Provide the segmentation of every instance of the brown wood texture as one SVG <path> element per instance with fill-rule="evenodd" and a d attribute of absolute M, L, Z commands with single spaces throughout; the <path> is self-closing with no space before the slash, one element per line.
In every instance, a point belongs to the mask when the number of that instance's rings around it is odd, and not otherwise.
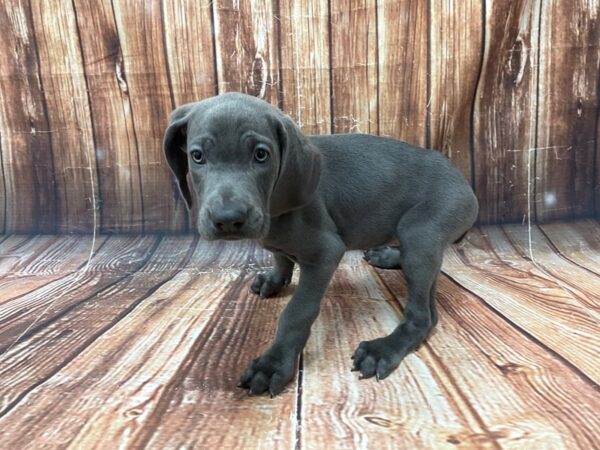
<path fill-rule="evenodd" d="M 596 138 L 596 120 L 599 105 L 598 76 L 600 69 L 600 1 L 573 0 L 559 0 L 542 3 L 540 34 L 540 74 L 539 91 L 546 94 L 539 96 L 537 127 L 537 159 L 535 175 L 537 179 L 535 200 L 537 217 L 543 221 L 565 217 L 583 217 L 593 209 L 594 195 L 594 164 L 597 145 Z M 560 46 L 551 44 L 560 41 Z"/>
<path fill-rule="evenodd" d="M 232 91 L 243 92 L 259 97 L 275 105 L 279 105 L 279 58 L 276 40 L 278 33 L 278 26 L 275 15 L 274 2 L 265 0 L 218 0 L 213 3 L 215 22 L 215 30 L 217 65 L 217 73 L 219 93 Z"/>
<path fill-rule="evenodd" d="M 485 223 L 503 221 L 521 221 L 529 211 L 529 201 L 534 192 L 536 111 L 537 95 L 540 0 L 518 0 L 513 2 L 497 1 L 485 1 L 485 43 L 481 73 L 479 78 L 475 105 L 473 132 L 474 137 L 475 187 L 480 203 L 480 221 Z"/>
<path fill-rule="evenodd" d="M 280 59 L 282 90 L 282 107 L 299 125 L 306 134 L 327 134 L 331 132 L 331 94 L 330 61 L 330 34 L 328 16 L 328 2 L 324 0 L 313 0 L 305 1 L 299 0 L 283 1 L 279 0 L 280 43 Z"/>
<path fill-rule="evenodd" d="M 383 0 L 378 8 L 378 57 L 379 77 L 378 82 L 379 120 L 379 131 L 381 135 L 399 138 L 413 144 L 424 146 L 426 142 L 427 129 L 428 79 L 428 19 L 430 12 L 426 2 L 399 2 L 392 0 Z"/>
<path fill-rule="evenodd" d="M 476 68 L 481 69 L 483 52 L 483 35 L 484 29 L 483 4 L 481 0 L 456 1 L 435 0 L 430 3 L 430 7 L 434 12 L 430 17 L 429 73 L 430 81 L 429 96 L 427 100 L 429 119 L 427 142 L 428 147 L 440 150 L 459 168 L 464 176 L 472 182 L 471 123 L 478 79 L 480 72 Z"/>
<path fill-rule="evenodd" d="M 53 157 L 57 215 L 56 229 L 60 232 L 72 231 L 85 232 L 99 227 L 97 211 L 94 207 L 98 202 L 98 192 L 97 161 L 93 136 L 91 112 L 88 97 L 88 88 L 84 74 L 82 54 L 73 5 L 59 0 L 53 0 L 46 2 L 31 2 L 32 22 L 36 33 L 41 82 L 44 87 L 44 92 Z"/>
<path fill-rule="evenodd" d="M 40 72 L 40 61 L 38 55 L 37 40 L 32 20 L 30 6 L 26 0 L 11 3 L 11 8 L 0 8 L 0 24 L 6 35 L 0 44 L 0 143 L 2 178 L 0 188 L 0 231 L 29 230 L 37 229 L 49 232 L 56 231 L 57 213 L 53 151 L 51 144 L 51 129 L 48 122 L 48 114 Z"/>
<path fill-rule="evenodd" d="M 205 243 L 193 237 L 113 236 L 100 240 L 88 267 L 90 236 L 9 236 L 0 241 L 0 425 L 2 448 L 114 448 L 295 448 L 299 449 L 394 448 L 535 448 L 586 449 L 598 447 L 600 392 L 598 388 L 599 276 L 596 256 L 600 245 L 600 223 L 591 220 L 539 227 L 513 225 L 478 229 L 449 251 L 438 284 L 439 325 L 429 339 L 385 381 L 359 380 L 351 368 L 350 354 L 362 340 L 380 337 L 392 331 L 402 317 L 408 291 L 401 271 L 373 270 L 356 251 L 346 255 L 331 282 L 293 382 L 277 398 L 250 397 L 234 386 L 245 365 L 269 345 L 280 313 L 297 283 L 297 275 L 280 297 L 262 300 L 248 292 L 254 274 L 272 264 L 268 254 L 252 244 Z M 10 290 L 19 277 L 31 286 Z M 27 333 L 15 340 L 43 312 Z"/>
<path fill-rule="evenodd" d="M 377 4 L 375 0 L 363 0 L 352 2 L 330 2 L 331 55 L 331 99 L 332 133 L 350 133 L 354 132 L 374 134 L 378 134 L 379 128 L 378 95 L 378 77 Z"/>
<path fill-rule="evenodd" d="M 449 1 L 337 0 L 215 0 L 211 2 L 150 0 L 73 1 L 5 0 L 0 15 L 5 37 L 0 43 L 0 232 L 91 232 L 94 226 L 105 232 L 180 232 L 189 230 L 189 217 L 162 155 L 161 142 L 170 112 L 176 106 L 227 91 L 244 91 L 284 108 L 308 134 L 360 132 L 390 136 L 443 151 L 472 183 L 481 204 L 480 223 L 539 221 L 598 215 L 600 43 L 598 1 L 486 0 Z"/>

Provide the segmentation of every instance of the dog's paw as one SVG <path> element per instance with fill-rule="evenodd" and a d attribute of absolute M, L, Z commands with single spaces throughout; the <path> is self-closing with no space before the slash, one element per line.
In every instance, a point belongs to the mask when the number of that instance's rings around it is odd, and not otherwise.
<path fill-rule="evenodd" d="M 283 276 L 276 270 L 274 269 L 266 273 L 258 274 L 251 286 L 251 291 L 256 294 L 264 298 L 273 296 L 280 292 L 280 291 L 291 282 L 291 278 Z"/>
<path fill-rule="evenodd" d="M 393 247 L 381 247 L 367 250 L 364 254 L 364 259 L 372 266 L 384 269 L 401 269 L 400 258 L 400 249 Z"/>
<path fill-rule="evenodd" d="M 249 395 L 257 395 L 269 391 L 271 398 L 280 393 L 293 377 L 295 365 L 295 358 L 271 353 L 268 351 L 258 358 L 254 359 L 241 377 L 238 387 L 244 388 L 249 390 Z"/>
<path fill-rule="evenodd" d="M 393 346 L 385 338 L 381 338 L 370 341 L 365 341 L 361 342 L 352 357 L 353 361 L 353 366 L 352 371 L 360 371 L 360 379 L 376 376 L 377 380 L 382 380 L 388 376 L 400 363 L 401 357 Z"/>

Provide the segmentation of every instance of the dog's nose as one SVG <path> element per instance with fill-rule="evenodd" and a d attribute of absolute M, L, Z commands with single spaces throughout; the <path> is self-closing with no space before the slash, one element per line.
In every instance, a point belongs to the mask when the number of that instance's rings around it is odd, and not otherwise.
<path fill-rule="evenodd" d="M 215 228 L 221 232 L 230 233 L 239 232 L 243 227 L 245 223 L 247 214 L 245 210 L 240 208 L 224 208 L 212 213 L 212 217 Z"/>

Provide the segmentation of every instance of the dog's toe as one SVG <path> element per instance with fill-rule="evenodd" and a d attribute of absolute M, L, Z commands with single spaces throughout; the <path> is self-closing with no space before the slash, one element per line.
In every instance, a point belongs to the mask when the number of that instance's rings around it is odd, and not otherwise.
<path fill-rule="evenodd" d="M 364 254 L 364 259 L 372 266 L 384 269 L 401 269 L 400 258 L 400 251 L 398 248 L 390 247 L 382 247 L 367 250 Z"/>
<path fill-rule="evenodd" d="M 362 341 L 353 356 L 353 371 L 360 371 L 359 379 L 376 377 L 378 381 L 385 378 L 399 365 L 401 358 L 393 348 L 383 338 L 370 341 Z"/>
<path fill-rule="evenodd" d="M 248 389 L 249 395 L 257 395 L 262 394 L 268 391 L 272 397 L 279 394 L 293 377 L 293 371 L 295 364 L 293 358 L 280 356 L 266 352 L 260 357 L 252 361 L 252 362 L 241 377 L 238 387 Z"/>

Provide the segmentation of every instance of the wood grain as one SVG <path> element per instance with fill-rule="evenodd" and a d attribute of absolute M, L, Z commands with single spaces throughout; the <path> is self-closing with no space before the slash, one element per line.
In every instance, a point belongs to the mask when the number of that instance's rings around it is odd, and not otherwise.
<path fill-rule="evenodd" d="M 6 0 L 0 18 L 6 37 L 0 43 L 0 232 L 91 232 L 94 226 L 105 232 L 182 232 L 190 229 L 190 219 L 162 155 L 161 142 L 172 108 L 225 91 L 244 91 L 284 108 L 308 134 L 363 132 L 386 135 L 443 151 L 473 184 L 481 204 L 480 223 L 521 222 L 528 216 L 537 222 L 597 215 L 599 162 L 598 47 L 598 0 L 557 1 L 521 0 L 510 2 L 491 0 L 399 2 L 390 0 L 328 0 L 217 0 L 209 2 L 152 0 L 112 0 L 108 2 L 50 2 Z"/>
<path fill-rule="evenodd" d="M 0 25 L 4 32 L 4 37 L 0 43 L 0 145 L 2 168 L 0 191 L 0 231 L 9 233 L 22 232 L 56 232 L 57 218 L 57 199 L 55 193 L 55 174 L 47 107 L 40 71 L 37 40 L 28 1 L 12 1 L 9 7 L 0 8 Z"/>
<path fill-rule="evenodd" d="M 329 287 L 303 357 L 300 373 L 278 398 L 248 397 L 234 386 L 245 365 L 268 346 L 275 331 L 277 318 L 298 280 L 295 272 L 291 287 L 274 299 L 259 299 L 247 290 L 255 273 L 272 265 L 270 254 L 249 243 L 202 242 L 191 236 L 102 236 L 90 266 L 75 279 L 69 277 L 89 255 L 89 236 L 10 236 L 0 239 L 0 281 L 6 301 L 0 301 L 0 439 L 5 447 L 118 448 L 260 448 L 426 447 L 431 448 L 534 448 L 585 449 L 598 447 L 600 397 L 594 369 L 597 365 L 597 276 L 585 263 L 600 245 L 600 227 L 595 220 L 532 228 L 535 262 L 530 260 L 526 226 L 484 227 L 450 250 L 438 286 L 439 324 L 434 334 L 385 381 L 358 380 L 349 357 L 360 341 L 389 334 L 401 318 L 407 294 L 402 271 L 376 271 L 361 260 L 359 251 L 346 254 Z M 58 277 L 15 298 L 3 287 L 22 277 L 36 284 L 35 273 L 42 280 Z M 8 351 L 10 329 L 18 333 L 17 321 L 29 324 L 49 302 L 54 302 L 39 322 Z"/>
<path fill-rule="evenodd" d="M 217 94 L 214 66 L 212 24 L 211 20 L 212 10 L 211 2 L 199 2 L 194 0 L 166 1 L 162 2 L 164 34 L 170 82 L 175 105 L 179 105 L 200 100 Z"/>
<path fill-rule="evenodd" d="M 475 189 L 480 205 L 480 222 L 493 223 L 509 221 L 521 221 L 528 211 L 528 193 L 532 196 L 534 191 L 536 110 L 537 91 L 540 0 L 520 0 L 512 2 L 486 1 L 485 43 L 482 66 L 474 112 L 474 135 Z"/>
<path fill-rule="evenodd" d="M 551 242 L 541 233 L 537 227 L 532 228 L 530 233 L 526 228 L 516 225 L 508 225 L 501 228 L 510 243 L 522 259 L 531 261 L 535 267 L 553 279 L 565 290 L 569 291 L 573 299 L 583 306 L 588 314 L 600 324 L 600 274 L 596 275 L 586 267 L 577 264 L 557 253 Z"/>
<path fill-rule="evenodd" d="M 331 132 L 331 114 L 330 63 L 328 2 L 324 0 L 292 0 L 279 2 L 280 32 L 280 56 L 282 91 L 282 107 L 299 125 L 305 134 L 327 134 Z"/>
<path fill-rule="evenodd" d="M 445 273 L 475 294 L 486 299 L 488 305 L 517 326 L 527 330 L 535 339 L 575 366 L 590 379 L 597 383 L 600 379 L 600 368 L 596 362 L 596 351 L 600 338 L 600 323 L 590 311 L 582 306 L 581 301 L 552 277 L 542 272 L 529 261 L 521 260 L 504 234 L 497 229 L 490 227 L 485 229 L 480 233 L 472 233 L 468 239 L 471 245 L 452 249 L 446 255 L 443 269 Z"/>
<path fill-rule="evenodd" d="M 428 147 L 440 150 L 457 166 L 467 180 L 472 181 L 471 123 L 479 73 L 476 69 L 482 64 L 483 44 L 483 2 L 479 0 L 471 0 L 459 2 L 450 2 L 443 0 L 435 0 L 430 3 L 429 9 L 436 12 L 430 14 L 429 30 L 430 34 L 429 52 L 430 93 L 427 101 L 430 124 L 427 139 Z"/>
<path fill-rule="evenodd" d="M 2 277 L 2 289 L 0 293 L 0 303 L 8 302 L 15 298 L 23 296 L 60 279 L 68 280 L 73 279 L 73 274 L 85 266 L 91 252 L 93 239 L 89 236 L 84 237 L 76 236 L 60 239 L 54 236 L 40 236 L 26 241 L 22 245 L 14 246 L 3 246 L 6 252 L 5 256 L 1 258 L 3 262 L 0 266 L 0 273 Z M 103 236 L 96 239 L 94 251 L 101 249 L 107 238 Z M 7 244 L 13 240 L 9 239 Z"/>
<path fill-rule="evenodd" d="M 345 133 L 354 132 L 378 134 L 379 130 L 378 96 L 377 23 L 377 6 L 375 0 L 362 0 L 353 2 L 330 2 L 331 44 L 330 53 L 331 61 L 332 133 Z"/>
<path fill-rule="evenodd" d="M 560 254 L 577 264 L 600 276 L 600 228 L 597 221 L 589 220 L 565 224 L 557 223 L 541 225 L 540 229 Z"/>
<path fill-rule="evenodd" d="M 471 414 L 480 425 L 482 432 L 478 433 L 462 430 L 455 434 L 441 434 L 445 442 L 475 448 L 487 447 L 505 448 L 542 447 L 553 448 L 579 448 L 594 447 L 599 440 L 593 431 L 598 425 L 599 419 L 587 413 L 596 409 L 600 400 L 594 384 L 581 380 L 576 370 L 560 358 L 523 336 L 518 328 L 500 318 L 485 304 L 487 297 L 478 298 L 443 275 L 438 281 L 437 292 L 439 323 L 437 329 L 423 346 L 433 355 L 432 360 L 438 368 L 439 383 L 445 386 L 454 386 L 467 408 L 464 414 Z M 378 271 L 386 285 L 404 306 L 407 294 L 405 280 L 399 271 Z M 572 398 L 584 399 L 581 408 L 572 406 Z M 428 396 L 428 404 L 435 397 Z M 550 409 L 554 414 L 546 414 Z"/>
<path fill-rule="evenodd" d="M 56 0 L 45 2 L 31 2 L 32 20 L 35 29 L 40 68 L 40 75 L 43 86 L 52 148 L 60 150 L 53 152 L 57 202 L 57 228 L 59 232 L 90 231 L 98 227 L 95 205 L 99 204 L 98 191 L 99 193 L 91 115 L 78 31 L 72 4 Z"/>
<path fill-rule="evenodd" d="M 279 104 L 279 72 L 278 49 L 275 41 L 278 35 L 277 23 L 275 19 L 273 2 L 269 0 L 218 0 L 213 3 L 215 22 L 215 30 L 217 65 L 218 87 L 220 93 L 229 91 L 244 92 L 258 97 L 277 105 Z"/>
<path fill-rule="evenodd" d="M 100 228 L 106 232 L 119 232 L 128 231 L 139 232 L 143 230 L 142 196 L 140 174 L 140 158 L 136 133 L 132 117 L 130 96 L 124 71 L 124 63 L 112 5 L 107 2 L 90 2 L 77 0 L 73 2 L 75 10 L 78 32 L 83 54 L 83 60 L 93 125 L 95 153 L 100 187 Z"/>
<path fill-rule="evenodd" d="M 379 66 L 378 93 L 379 115 L 379 134 L 398 138 L 413 144 L 425 146 L 426 138 L 428 92 L 427 73 L 429 69 L 427 64 L 428 40 L 428 15 L 427 2 L 399 2 L 391 0 L 384 0 L 378 4 L 378 54 Z"/>
<path fill-rule="evenodd" d="M 360 258 L 356 251 L 345 256 L 324 299 L 320 315 L 314 326 L 304 354 L 301 403 L 302 407 L 300 448 L 319 449 L 326 443 L 327 448 L 337 449 L 356 448 L 397 448 L 397 446 L 417 448 L 450 448 L 454 446 L 447 440 L 454 436 L 478 436 L 483 449 L 490 446 L 484 430 L 463 401 L 462 396 L 448 380 L 440 377 L 441 369 L 429 347 L 424 346 L 417 352 L 407 356 L 400 367 L 383 382 L 377 383 L 374 379 L 358 381 L 357 372 L 350 372 L 351 362 L 350 357 L 361 341 L 378 338 L 388 334 L 400 323 L 399 311 L 394 297 Z"/>
<path fill-rule="evenodd" d="M 143 223 L 145 231 L 182 231 L 187 229 L 188 220 L 186 209 L 162 154 L 162 142 L 164 131 L 169 121 L 170 113 L 175 106 L 171 88 L 167 63 L 161 6 L 161 2 L 157 0 L 142 2 L 135 0 L 113 0 L 117 29 L 123 55 L 123 81 L 130 96 L 132 116 L 140 154 L 140 168 L 142 193 Z"/>
<path fill-rule="evenodd" d="M 600 0 L 559 0 L 551 2 L 543 2 L 540 29 L 540 73 L 538 90 L 542 93 L 539 98 L 537 128 L 536 193 L 536 214 L 541 221 L 567 217 L 581 217 L 593 211 L 594 193 L 594 163 L 596 148 L 596 121 L 599 105 L 599 93 L 598 74 L 600 70 Z"/>

